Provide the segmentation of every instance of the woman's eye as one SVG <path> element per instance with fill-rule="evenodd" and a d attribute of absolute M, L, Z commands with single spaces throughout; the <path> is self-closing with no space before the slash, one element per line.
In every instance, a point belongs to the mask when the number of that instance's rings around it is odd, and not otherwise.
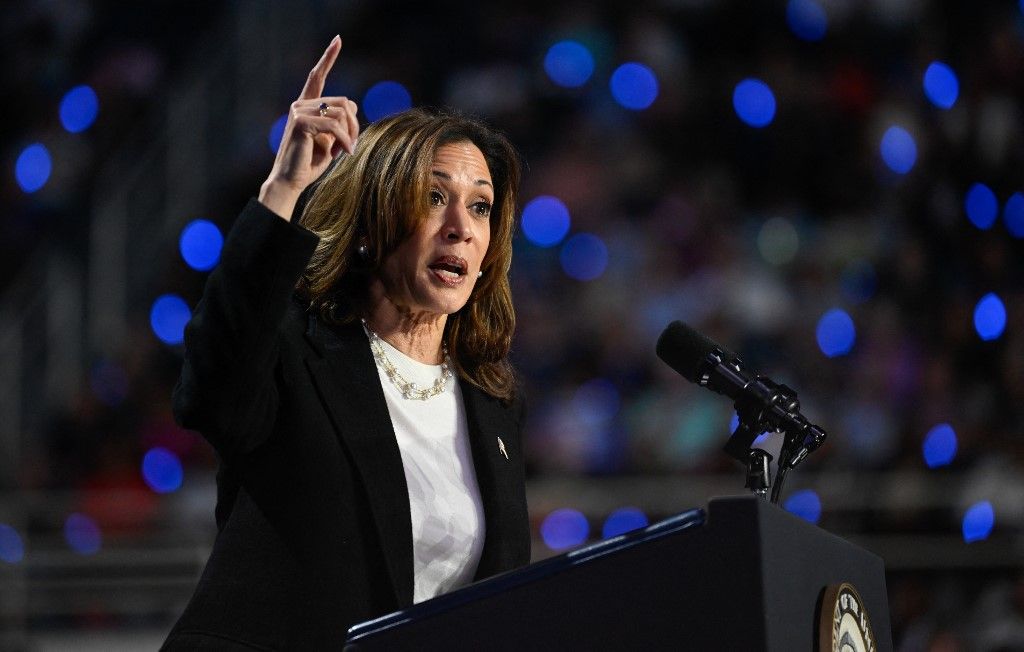
<path fill-rule="evenodd" d="M 439 191 L 433 190 L 430 193 L 430 202 L 432 206 L 438 206 L 443 205 L 444 199 L 442 194 Z"/>
<path fill-rule="evenodd" d="M 472 206 L 474 210 L 478 216 L 485 217 L 489 216 L 491 211 L 491 205 L 485 202 L 478 202 Z"/>

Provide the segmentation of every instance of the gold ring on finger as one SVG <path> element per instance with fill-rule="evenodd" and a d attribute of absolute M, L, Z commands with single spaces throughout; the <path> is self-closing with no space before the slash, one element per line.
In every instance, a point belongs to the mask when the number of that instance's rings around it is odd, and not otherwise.
<path fill-rule="evenodd" d="M 324 102 L 319 105 L 318 109 L 320 117 L 326 116 L 328 111 L 329 107 L 327 103 Z"/>

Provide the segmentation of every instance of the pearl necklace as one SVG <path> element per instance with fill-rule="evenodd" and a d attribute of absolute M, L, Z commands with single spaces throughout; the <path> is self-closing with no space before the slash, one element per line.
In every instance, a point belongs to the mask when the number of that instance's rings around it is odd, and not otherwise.
<path fill-rule="evenodd" d="M 364 318 L 362 322 L 370 341 L 371 350 L 377 364 L 384 372 L 390 382 L 398 388 L 404 398 L 412 400 L 427 400 L 443 392 L 452 376 L 447 346 L 443 344 L 443 361 L 441 367 L 442 375 L 429 387 L 425 389 L 418 388 L 416 383 L 407 381 L 388 357 L 382 339 L 373 331 L 369 328 Z"/>

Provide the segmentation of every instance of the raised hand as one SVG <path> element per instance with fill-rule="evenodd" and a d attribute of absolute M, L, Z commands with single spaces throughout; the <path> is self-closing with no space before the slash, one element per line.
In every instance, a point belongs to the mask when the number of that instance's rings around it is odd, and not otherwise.
<path fill-rule="evenodd" d="M 335 36 L 320 59 L 310 72 L 299 98 L 292 103 L 277 154 L 270 174 L 261 188 L 259 201 L 286 219 L 290 219 L 300 193 L 325 171 L 333 159 L 343 151 L 352 154 L 358 140 L 359 124 L 356 116 L 357 104 L 344 97 L 321 97 L 326 78 L 336 60 L 342 44 L 339 36 Z"/>

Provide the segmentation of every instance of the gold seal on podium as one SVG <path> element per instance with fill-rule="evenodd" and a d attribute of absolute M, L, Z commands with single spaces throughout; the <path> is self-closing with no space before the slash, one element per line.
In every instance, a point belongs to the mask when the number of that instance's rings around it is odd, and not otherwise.
<path fill-rule="evenodd" d="M 819 652 L 875 652 L 877 647 L 864 602 L 854 587 L 848 583 L 827 585 L 822 597 L 819 624 Z"/>

